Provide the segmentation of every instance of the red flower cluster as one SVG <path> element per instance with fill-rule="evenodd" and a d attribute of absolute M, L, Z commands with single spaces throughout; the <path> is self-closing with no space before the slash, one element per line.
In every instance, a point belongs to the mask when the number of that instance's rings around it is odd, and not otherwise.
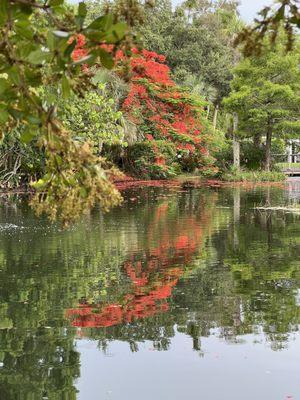
<path fill-rule="evenodd" d="M 82 59 L 88 55 L 88 51 L 85 47 L 86 41 L 85 36 L 82 34 L 77 34 L 76 36 L 72 36 L 69 41 L 68 43 L 70 44 L 73 43 L 74 40 L 76 40 L 76 43 L 75 48 L 72 53 L 72 58 L 74 62 L 78 61 Z"/>
<path fill-rule="evenodd" d="M 165 57 L 149 51 L 132 49 L 133 56 L 129 59 L 120 51 L 117 53 L 116 60 L 120 66 L 124 62 L 129 62 L 131 71 L 130 91 L 123 104 L 123 110 L 133 122 L 139 125 L 141 130 L 149 130 L 149 125 L 152 130 L 151 134 L 146 134 L 145 138 L 149 140 L 157 139 L 170 141 L 175 144 L 178 151 L 191 154 L 199 150 L 199 154 L 204 154 L 203 147 L 207 153 L 206 137 L 203 132 L 204 130 L 201 123 L 201 109 L 190 94 L 180 89 L 170 77 L 170 69 L 165 63 Z M 165 165 L 161 153 L 156 159 L 156 164 L 161 165 Z"/>

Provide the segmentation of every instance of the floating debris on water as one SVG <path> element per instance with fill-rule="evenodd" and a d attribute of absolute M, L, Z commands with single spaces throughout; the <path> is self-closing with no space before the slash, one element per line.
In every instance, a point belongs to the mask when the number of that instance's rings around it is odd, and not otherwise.
<path fill-rule="evenodd" d="M 21 229 L 24 227 L 16 225 L 15 224 L 7 223 L 3 223 L 1 224 L 0 222 L 0 231 L 2 230 L 6 230 Z"/>

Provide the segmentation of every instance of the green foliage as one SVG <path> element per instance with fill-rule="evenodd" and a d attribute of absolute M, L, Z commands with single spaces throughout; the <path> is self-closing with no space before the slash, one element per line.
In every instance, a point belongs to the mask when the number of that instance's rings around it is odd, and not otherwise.
<path fill-rule="evenodd" d="M 295 163 L 281 162 L 282 163 L 277 163 L 275 164 L 275 168 L 281 170 L 288 170 L 286 169 L 293 170 L 300 170 L 300 164 L 299 162 Z"/>
<path fill-rule="evenodd" d="M 34 179 L 40 178 L 42 176 L 44 168 L 44 154 L 42 150 L 37 148 L 35 143 L 25 143 L 21 139 L 23 131 L 22 126 L 13 130 L 10 135 L 6 135 L 0 145 L 0 187 L 5 189 L 10 188 L 17 188 L 21 186 L 27 185 Z"/>
<path fill-rule="evenodd" d="M 65 128 L 73 134 L 77 138 L 84 140 L 90 140 L 98 150 L 96 151 L 101 152 L 103 143 L 112 144 L 119 144 L 123 143 L 124 135 L 124 130 L 120 123 L 122 116 L 121 111 L 116 111 L 113 98 L 107 98 L 104 92 L 104 88 L 102 88 L 102 93 L 98 90 L 88 92 L 81 98 L 75 95 L 66 100 L 62 100 L 60 106 L 60 117 Z"/>
<path fill-rule="evenodd" d="M 263 168 L 265 159 L 265 148 L 264 144 L 260 143 L 256 143 L 252 140 L 247 139 L 243 139 L 240 143 L 240 163 L 243 168 L 249 170 L 259 170 Z M 226 139 L 223 144 L 214 155 L 216 160 L 216 164 L 221 172 L 226 173 L 233 163 L 232 139 Z M 271 150 L 272 154 L 285 154 L 285 144 L 284 140 L 274 139 L 272 143 Z"/>
<path fill-rule="evenodd" d="M 224 100 L 224 105 L 228 111 L 237 113 L 239 118 L 239 125 L 237 134 L 241 137 L 253 137 L 261 141 L 262 137 L 266 137 L 265 158 L 266 169 L 270 168 L 271 146 L 273 138 L 291 138 L 299 136 L 300 122 L 300 75 L 299 64 L 300 56 L 299 47 L 289 54 L 285 54 L 281 46 L 279 44 L 276 49 L 265 48 L 264 53 L 259 57 L 252 57 L 241 61 L 234 71 L 234 78 L 232 82 L 232 91 L 229 97 Z"/>
<path fill-rule="evenodd" d="M 155 3 L 155 7 L 146 14 L 146 22 L 140 29 L 145 47 L 160 54 L 164 54 L 176 80 L 179 84 L 188 86 L 192 79 L 194 88 L 197 86 L 200 94 L 205 96 L 208 101 L 219 102 L 223 96 L 228 94 L 231 77 L 231 70 L 238 52 L 233 47 L 233 36 L 240 30 L 241 23 L 238 17 L 236 3 L 229 1 L 220 2 L 202 1 L 188 1 L 173 10 L 171 0 L 160 0 Z"/>
<path fill-rule="evenodd" d="M 222 175 L 222 180 L 232 182 L 280 182 L 284 181 L 286 177 L 283 173 L 274 171 L 263 171 L 261 170 L 249 171 L 241 169 L 242 170 L 238 170 L 233 167 Z"/>
<path fill-rule="evenodd" d="M 265 134 L 269 119 L 274 127 L 274 133 L 280 136 L 293 137 L 299 133 L 300 120 L 298 118 L 298 112 L 300 108 L 300 97 L 298 93 L 299 90 L 300 74 L 298 66 L 300 54 L 298 51 L 292 54 L 284 55 L 280 52 L 266 52 L 263 57 L 243 60 L 234 71 L 234 79 L 232 83 L 232 92 L 228 98 L 223 101 L 228 110 L 238 112 L 240 119 L 240 135 L 252 136 L 258 133 Z M 294 123 L 291 127 L 291 121 Z"/>
<path fill-rule="evenodd" d="M 162 140 L 157 140 L 155 141 L 146 141 L 133 144 L 126 149 L 123 161 L 125 170 L 137 177 L 145 179 L 166 179 L 171 178 L 180 172 L 180 168 L 177 157 L 177 153 L 175 145 L 173 143 Z M 164 163 L 162 164 L 156 162 L 161 158 L 164 159 Z"/>
<path fill-rule="evenodd" d="M 58 135 L 47 137 L 47 146 L 45 146 L 46 164 L 45 169 L 46 175 L 31 185 L 38 191 L 30 203 L 35 207 L 38 214 L 47 213 L 51 220 L 60 218 L 64 226 L 68 225 L 70 221 L 82 214 L 87 212 L 98 203 L 104 211 L 108 211 L 110 207 L 120 204 L 121 200 L 121 195 L 109 180 L 109 176 L 115 172 L 105 168 L 105 162 L 94 155 L 88 143 L 82 144 L 71 139 L 69 133 L 61 129 Z"/>
<path fill-rule="evenodd" d="M 81 94 L 91 86 L 91 82 L 82 65 L 97 64 L 111 69 L 113 65 L 112 55 L 100 47 L 101 43 L 118 45 L 124 38 L 127 30 L 126 23 L 114 21 L 112 14 L 103 15 L 90 23 L 84 23 L 87 12 L 86 3 L 79 3 L 77 10 L 66 5 L 64 0 L 45 2 L 26 0 L 2 0 L 0 10 L 0 119 L 4 132 L 11 132 L 14 127 L 22 125 L 24 130 L 21 138 L 26 144 L 34 138 L 38 145 L 44 148 L 47 160 L 45 168 L 46 177 L 42 180 L 43 184 L 37 183 L 33 185 L 38 192 L 43 193 L 39 198 L 41 208 L 52 216 L 63 213 L 65 223 L 67 214 L 73 220 L 94 203 L 93 197 L 97 192 L 96 199 L 104 202 L 104 208 L 109 208 L 110 200 L 112 205 L 116 203 L 117 196 L 112 186 L 107 184 L 105 174 L 100 162 L 92 156 L 91 149 L 87 146 L 78 144 L 63 127 L 57 117 L 57 105 L 50 95 L 45 102 L 38 88 L 51 85 L 59 96 L 66 99 L 74 93 Z M 78 33 L 85 36 L 85 54 L 74 60 L 72 56 L 79 38 Z M 76 151 L 81 154 L 79 163 Z M 69 210 L 62 210 L 63 206 L 69 207 Z M 74 205 L 76 212 L 71 212 Z M 69 167 L 76 165 L 75 170 Z M 53 191 L 55 185 L 55 196 Z"/>

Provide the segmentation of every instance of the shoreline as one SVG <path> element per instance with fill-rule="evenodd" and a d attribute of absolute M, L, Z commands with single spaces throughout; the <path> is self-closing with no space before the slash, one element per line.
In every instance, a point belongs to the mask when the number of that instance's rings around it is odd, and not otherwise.
<path fill-rule="evenodd" d="M 181 188 L 211 188 L 242 187 L 246 188 L 259 187 L 284 187 L 287 181 L 271 182 L 257 182 L 249 181 L 233 182 L 224 181 L 216 179 L 204 179 L 198 176 L 178 176 L 180 177 L 170 180 L 141 180 L 129 177 L 128 177 L 114 181 L 116 188 L 121 191 L 131 188 L 154 187 L 161 187 L 170 188 L 174 187 Z"/>
<path fill-rule="evenodd" d="M 181 176 L 177 178 L 168 180 L 142 180 L 126 176 L 124 179 L 118 179 L 113 181 L 116 188 L 120 191 L 126 190 L 132 188 L 157 187 L 172 188 L 221 188 L 240 187 L 244 188 L 263 187 L 284 187 L 289 182 L 288 180 L 279 182 L 260 182 L 246 181 L 234 182 L 224 181 L 217 179 L 206 179 L 196 176 Z M 21 194 L 27 195 L 35 193 L 35 191 L 29 187 L 23 187 L 19 188 L 14 188 L 10 189 L 0 188 L 0 195 Z"/>

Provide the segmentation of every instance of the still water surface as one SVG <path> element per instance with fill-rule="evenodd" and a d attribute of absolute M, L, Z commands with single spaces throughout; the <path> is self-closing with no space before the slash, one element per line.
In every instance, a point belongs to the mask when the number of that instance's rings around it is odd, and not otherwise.
<path fill-rule="evenodd" d="M 126 191 L 123 206 L 104 216 L 97 211 L 67 231 L 35 217 L 23 199 L 2 200 L 0 212 L 0 400 L 179 400 L 183 399 L 216 400 L 300 400 L 300 213 L 277 211 L 257 211 L 253 207 L 268 204 L 273 206 L 300 205 L 300 182 L 288 184 L 287 188 L 225 189 L 166 189 L 150 188 Z"/>

